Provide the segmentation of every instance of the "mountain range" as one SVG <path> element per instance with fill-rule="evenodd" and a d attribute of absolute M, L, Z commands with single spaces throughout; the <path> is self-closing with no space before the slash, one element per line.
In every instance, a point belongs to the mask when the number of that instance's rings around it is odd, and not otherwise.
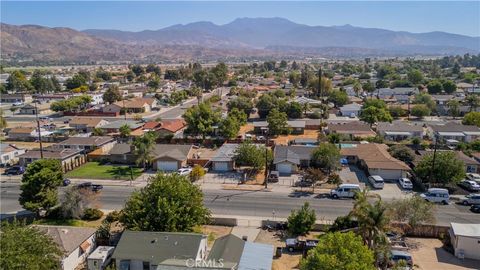
<path fill-rule="evenodd" d="M 174 61 L 200 58 L 204 59 L 246 57 L 301 56 L 346 57 L 424 55 L 439 55 L 473 53 L 480 53 L 480 38 L 442 32 L 414 33 L 373 28 L 365 28 L 348 25 L 338 26 L 311 26 L 300 24 L 281 18 L 241 18 L 220 26 L 210 22 L 196 22 L 184 25 L 174 25 L 157 30 L 146 30 L 137 32 L 114 30 L 91 29 L 80 31 L 67 28 L 52 28 L 29 25 L 16 26 L 5 24 L 1 24 L 2 59 L 25 59 L 75 61 L 156 60 Z"/>

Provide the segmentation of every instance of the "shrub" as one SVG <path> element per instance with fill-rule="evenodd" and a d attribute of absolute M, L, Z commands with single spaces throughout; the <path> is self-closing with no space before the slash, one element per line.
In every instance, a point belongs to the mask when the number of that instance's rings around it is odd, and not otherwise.
<path fill-rule="evenodd" d="M 107 214 L 106 218 L 107 222 L 112 222 L 119 221 L 121 216 L 121 213 L 122 212 L 114 210 L 116 211 L 113 211 Z"/>
<path fill-rule="evenodd" d="M 309 232 L 313 227 L 315 223 L 316 219 L 315 210 L 311 209 L 308 202 L 305 202 L 300 210 L 293 210 L 287 220 L 289 232 L 293 235 L 303 235 Z"/>
<path fill-rule="evenodd" d="M 198 180 L 206 174 L 206 173 L 205 169 L 201 166 L 197 164 L 193 167 L 193 168 L 189 176 L 190 176 L 190 180 L 193 182 Z"/>
<path fill-rule="evenodd" d="M 92 208 L 87 208 L 86 210 L 85 208 L 84 214 L 82 218 L 84 220 L 86 220 L 91 221 L 100 219 L 103 215 L 103 213 L 101 210 Z"/>

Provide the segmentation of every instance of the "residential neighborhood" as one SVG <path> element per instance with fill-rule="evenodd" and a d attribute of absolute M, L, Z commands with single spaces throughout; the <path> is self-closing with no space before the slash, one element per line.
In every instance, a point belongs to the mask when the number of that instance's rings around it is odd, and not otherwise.
<path fill-rule="evenodd" d="M 0 269 L 126 270 L 147 269 L 299 269 L 304 270 L 329 269 L 480 269 L 480 49 L 449 53 L 456 43 L 449 43 L 433 55 L 427 45 L 397 47 L 394 51 L 361 48 L 359 44 L 349 44 L 351 53 L 340 54 L 346 48 L 326 45 L 319 47 L 280 45 L 249 47 L 262 20 L 252 26 L 245 17 L 243 23 L 215 35 L 224 26 L 208 22 L 174 25 L 161 31 L 162 38 L 172 42 L 154 48 L 165 53 L 165 58 L 154 58 L 150 48 L 160 40 L 152 31 L 143 31 L 150 36 L 144 44 L 137 32 L 130 32 L 118 43 L 109 43 L 124 35 L 122 31 L 111 30 L 107 37 L 97 39 L 105 30 L 85 30 L 83 40 L 100 48 L 96 57 L 107 54 L 106 44 L 125 55 L 143 49 L 142 57 L 124 61 L 120 54 L 115 54 L 119 60 L 57 63 L 37 60 L 19 60 L 18 55 L 2 53 L 1 79 L 0 156 L 1 189 L 0 198 Z M 273 24 L 264 30 L 265 40 L 288 23 L 280 18 L 263 18 Z M 228 53 L 243 35 L 253 35 L 238 49 L 251 56 L 242 58 Z M 354 36 L 353 25 L 333 27 Z M 167 59 L 167 55 L 182 48 L 176 61 Z M 304 29 L 293 28 L 287 33 L 301 37 Z M 199 43 L 221 43 L 204 49 Z M 182 57 L 197 49 L 189 61 Z M 59 26 L 55 37 L 66 31 Z M 404 55 L 406 47 L 415 53 Z M 225 54 L 214 59 L 210 54 Z M 52 55 L 45 50 L 37 54 Z"/>

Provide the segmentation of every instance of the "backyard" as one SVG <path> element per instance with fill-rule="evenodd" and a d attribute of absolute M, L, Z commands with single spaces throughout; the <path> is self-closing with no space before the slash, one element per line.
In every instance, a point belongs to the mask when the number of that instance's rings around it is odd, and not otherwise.
<path fill-rule="evenodd" d="M 131 175 L 133 175 L 133 180 L 140 176 L 144 170 L 141 168 L 131 167 L 124 165 L 102 165 L 97 162 L 87 162 L 87 163 L 71 171 L 66 173 L 66 177 L 69 178 L 97 179 L 108 179 L 129 180 L 131 179 Z"/>

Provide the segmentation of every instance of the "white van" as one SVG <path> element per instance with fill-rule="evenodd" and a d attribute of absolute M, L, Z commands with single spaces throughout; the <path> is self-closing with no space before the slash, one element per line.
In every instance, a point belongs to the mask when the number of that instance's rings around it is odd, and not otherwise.
<path fill-rule="evenodd" d="M 427 201 L 435 203 L 449 204 L 449 193 L 447 189 L 439 188 L 429 188 L 427 192 L 420 195 L 421 197 Z"/>
<path fill-rule="evenodd" d="M 374 188 L 379 189 L 383 189 L 384 185 L 384 180 L 381 176 L 377 175 L 372 175 L 368 177 L 368 181 L 370 182 L 373 187 Z"/>
<path fill-rule="evenodd" d="M 335 199 L 342 198 L 354 198 L 356 193 L 361 191 L 360 186 L 356 184 L 340 184 L 336 189 L 332 189 L 330 192 L 330 196 Z"/>

